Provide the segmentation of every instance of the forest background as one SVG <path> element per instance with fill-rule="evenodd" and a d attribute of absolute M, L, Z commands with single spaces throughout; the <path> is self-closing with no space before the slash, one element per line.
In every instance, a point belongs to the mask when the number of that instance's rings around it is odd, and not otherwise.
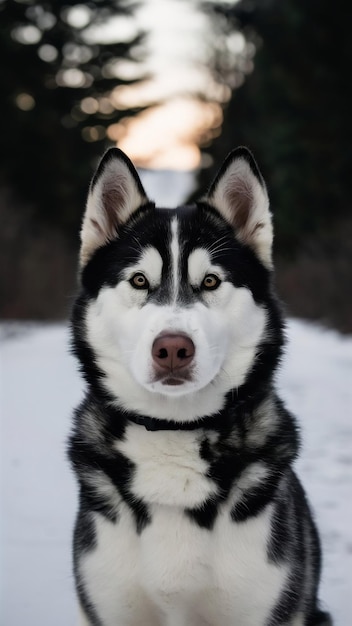
<path fill-rule="evenodd" d="M 352 112 L 352 4 L 344 0 L 284 0 L 199 1 L 145 0 L 138 3 L 127 0 L 65 1 L 0 0 L 0 51 L 1 65 L 0 134 L 2 146 L 0 153 L 0 317 L 4 319 L 62 319 L 68 315 L 75 286 L 79 227 L 89 181 L 99 158 L 108 146 L 119 144 L 142 170 L 157 168 L 160 176 L 175 168 L 194 171 L 194 196 L 204 192 L 225 155 L 234 147 L 245 143 L 254 153 L 268 186 L 275 223 L 276 282 L 290 314 L 316 320 L 345 332 L 352 332 L 352 215 L 351 210 Z M 164 82 L 159 78 L 157 65 L 151 61 L 155 26 L 162 13 L 170 33 L 175 12 L 180 16 L 175 56 L 189 38 L 194 40 L 188 57 L 179 65 L 164 60 Z M 176 123 L 185 125 L 179 133 L 175 159 L 163 158 L 169 147 L 159 148 L 157 138 Z"/>

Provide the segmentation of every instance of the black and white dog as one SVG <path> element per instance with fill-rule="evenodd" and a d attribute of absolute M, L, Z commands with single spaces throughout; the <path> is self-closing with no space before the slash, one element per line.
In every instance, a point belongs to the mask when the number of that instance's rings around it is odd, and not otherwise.
<path fill-rule="evenodd" d="M 81 233 L 81 290 L 72 313 L 73 346 L 87 384 L 86 398 L 77 410 L 68 452 L 80 486 L 79 510 L 74 535 L 74 570 L 83 626 L 307 626 L 331 624 L 330 617 L 319 609 L 317 598 L 320 570 L 320 548 L 316 529 L 302 488 L 291 467 L 299 449 L 296 423 L 275 394 L 273 379 L 283 346 L 283 327 L 280 310 L 272 288 L 272 225 L 266 188 L 253 158 L 246 148 L 231 152 L 205 198 L 196 204 L 170 210 L 158 209 L 148 200 L 133 165 L 119 149 L 110 149 L 102 159 L 91 185 Z"/>

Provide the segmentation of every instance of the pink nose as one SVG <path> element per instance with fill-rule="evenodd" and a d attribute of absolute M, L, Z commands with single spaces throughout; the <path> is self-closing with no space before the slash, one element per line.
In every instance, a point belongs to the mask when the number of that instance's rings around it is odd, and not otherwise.
<path fill-rule="evenodd" d="M 156 365 L 163 370 L 173 371 L 178 370 L 189 365 L 193 359 L 195 352 L 195 347 L 192 340 L 187 335 L 177 334 L 163 334 L 158 337 L 155 340 L 152 347 L 152 357 Z"/>

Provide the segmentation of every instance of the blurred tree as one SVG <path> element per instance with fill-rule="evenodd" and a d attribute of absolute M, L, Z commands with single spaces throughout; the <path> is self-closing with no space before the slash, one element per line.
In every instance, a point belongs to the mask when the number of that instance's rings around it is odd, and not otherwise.
<path fill-rule="evenodd" d="M 84 3 L 73 0 L 16 0 L 0 0 L 0 43 L 2 96 L 0 102 L 0 128 L 2 147 L 0 154 L 0 187 L 11 187 L 37 217 L 77 235 L 77 228 L 85 198 L 92 166 L 107 144 L 106 130 L 109 124 L 134 111 L 117 111 L 110 97 L 111 90 L 118 85 L 135 82 L 136 69 L 130 80 L 121 78 L 118 62 L 122 60 L 131 67 L 134 61 L 138 61 L 143 37 L 135 28 L 126 36 L 126 24 L 133 14 L 134 6 L 130 0 L 100 0 Z M 121 20 L 117 22 L 114 42 L 96 40 L 92 29 L 119 15 Z M 21 211 L 21 205 L 16 201 L 16 211 Z"/>
<path fill-rule="evenodd" d="M 352 43 L 350 32 L 352 5 L 348 0 L 311 0 L 307 3 L 302 0 L 242 0 L 238 2 L 220 2 L 200 3 L 212 13 L 215 26 L 224 34 L 222 52 L 218 50 L 213 70 L 228 81 L 232 76 L 232 95 L 225 109 L 224 123 L 221 136 L 212 146 L 204 148 L 217 166 L 229 150 L 239 144 L 245 144 L 252 149 L 267 181 L 276 223 L 277 249 L 281 254 L 292 255 L 300 242 L 318 230 L 330 228 L 332 222 L 350 214 L 350 185 L 352 154 L 352 91 L 351 87 Z M 229 53 L 228 38 L 242 32 L 246 41 L 240 65 L 234 61 L 229 66 Z M 214 171 L 202 171 L 199 186 L 205 186 Z M 248 70 L 255 47 L 254 70 L 243 81 L 243 77 Z"/>

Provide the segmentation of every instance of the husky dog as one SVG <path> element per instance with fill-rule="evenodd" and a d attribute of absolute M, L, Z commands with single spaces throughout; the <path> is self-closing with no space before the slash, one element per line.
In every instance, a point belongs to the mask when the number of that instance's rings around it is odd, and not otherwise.
<path fill-rule="evenodd" d="M 329 615 L 320 610 L 317 598 L 321 561 L 318 534 L 303 490 L 292 468 L 299 447 L 297 425 L 275 393 L 273 380 L 283 347 L 283 325 L 280 308 L 272 289 L 272 224 L 266 188 L 253 157 L 246 148 L 238 148 L 228 156 L 204 200 L 171 210 L 157 209 L 147 197 L 134 166 L 122 151 L 112 148 L 105 154 L 91 183 L 81 234 L 81 288 L 72 315 L 73 348 L 87 384 L 86 396 L 76 413 L 68 451 L 80 487 L 79 506 L 74 535 L 74 569 L 82 626 L 319 626 L 331 624 Z"/>

